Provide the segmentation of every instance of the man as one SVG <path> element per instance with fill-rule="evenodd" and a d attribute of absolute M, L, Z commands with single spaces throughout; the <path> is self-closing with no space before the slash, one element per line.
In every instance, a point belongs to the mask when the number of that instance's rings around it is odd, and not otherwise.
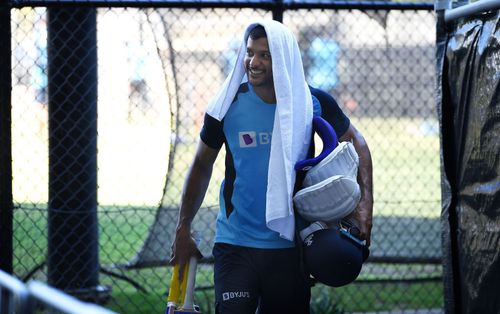
<path fill-rule="evenodd" d="M 172 246 L 173 252 L 172 262 L 184 265 L 191 256 L 201 256 L 191 236 L 191 223 L 204 198 L 212 172 L 212 168 L 221 147 L 225 143 L 226 151 L 226 163 L 225 180 L 221 187 L 220 204 L 213 255 L 215 259 L 214 269 L 216 313 L 255 313 L 256 309 L 261 313 L 309 313 L 310 285 L 303 275 L 299 251 L 296 245 L 295 228 L 296 224 L 292 201 L 296 178 L 293 168 L 294 163 L 305 158 L 311 145 L 312 123 L 312 114 L 320 114 L 333 124 L 342 141 L 352 141 L 360 157 L 359 174 L 358 178 L 363 195 L 354 215 L 360 226 L 361 236 L 369 246 L 370 238 L 373 201 L 372 196 L 372 171 L 370 152 L 363 138 L 338 107 L 332 97 L 322 91 L 307 87 L 305 81 L 300 53 L 296 40 L 292 33 L 280 23 L 273 21 L 261 21 L 247 27 L 236 65 L 218 95 L 208 108 L 194 161 L 189 170 L 183 190 L 176 238 Z"/>

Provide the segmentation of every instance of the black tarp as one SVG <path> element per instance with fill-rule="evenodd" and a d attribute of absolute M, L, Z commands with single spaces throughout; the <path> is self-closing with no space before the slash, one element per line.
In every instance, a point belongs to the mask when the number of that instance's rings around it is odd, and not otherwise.
<path fill-rule="evenodd" d="M 437 103 L 441 129 L 442 183 L 442 212 L 445 307 L 447 313 L 500 313 L 500 103 L 500 11 L 494 11 L 460 19 L 446 25 L 442 14 L 438 17 L 437 34 Z"/>

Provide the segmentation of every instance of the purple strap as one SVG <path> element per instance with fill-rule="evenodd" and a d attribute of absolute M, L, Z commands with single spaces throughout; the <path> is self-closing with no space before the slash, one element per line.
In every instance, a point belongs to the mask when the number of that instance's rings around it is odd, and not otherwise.
<path fill-rule="evenodd" d="M 335 131 L 333 128 L 326 120 L 319 116 L 313 116 L 313 131 L 317 133 L 321 139 L 323 143 L 323 148 L 320 154 L 316 157 L 303 160 L 296 163 L 294 167 L 296 171 L 307 171 L 312 167 L 316 165 L 333 151 L 337 147 L 338 143 L 338 139 Z"/>

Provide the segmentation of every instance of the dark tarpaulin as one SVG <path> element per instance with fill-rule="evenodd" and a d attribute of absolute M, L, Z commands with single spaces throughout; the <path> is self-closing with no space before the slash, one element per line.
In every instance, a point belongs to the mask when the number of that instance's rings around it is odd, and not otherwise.
<path fill-rule="evenodd" d="M 442 211 L 445 305 L 447 313 L 500 313 L 500 128 L 500 12 L 496 11 L 458 20 L 446 26 L 441 18 L 438 22 L 437 51 L 437 92 L 438 110 L 441 128 L 442 181 L 443 195 Z"/>

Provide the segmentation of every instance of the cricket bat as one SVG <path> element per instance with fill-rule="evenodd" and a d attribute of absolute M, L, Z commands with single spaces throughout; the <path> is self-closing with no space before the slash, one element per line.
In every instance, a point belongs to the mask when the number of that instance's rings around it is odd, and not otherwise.
<path fill-rule="evenodd" d="M 185 267 L 182 278 L 178 277 L 179 269 L 179 264 L 174 265 L 173 272 L 171 279 L 167 302 L 166 314 L 196 314 L 201 313 L 198 306 L 194 305 L 194 293 L 197 265 L 198 261 L 196 257 L 193 256 Z"/>

